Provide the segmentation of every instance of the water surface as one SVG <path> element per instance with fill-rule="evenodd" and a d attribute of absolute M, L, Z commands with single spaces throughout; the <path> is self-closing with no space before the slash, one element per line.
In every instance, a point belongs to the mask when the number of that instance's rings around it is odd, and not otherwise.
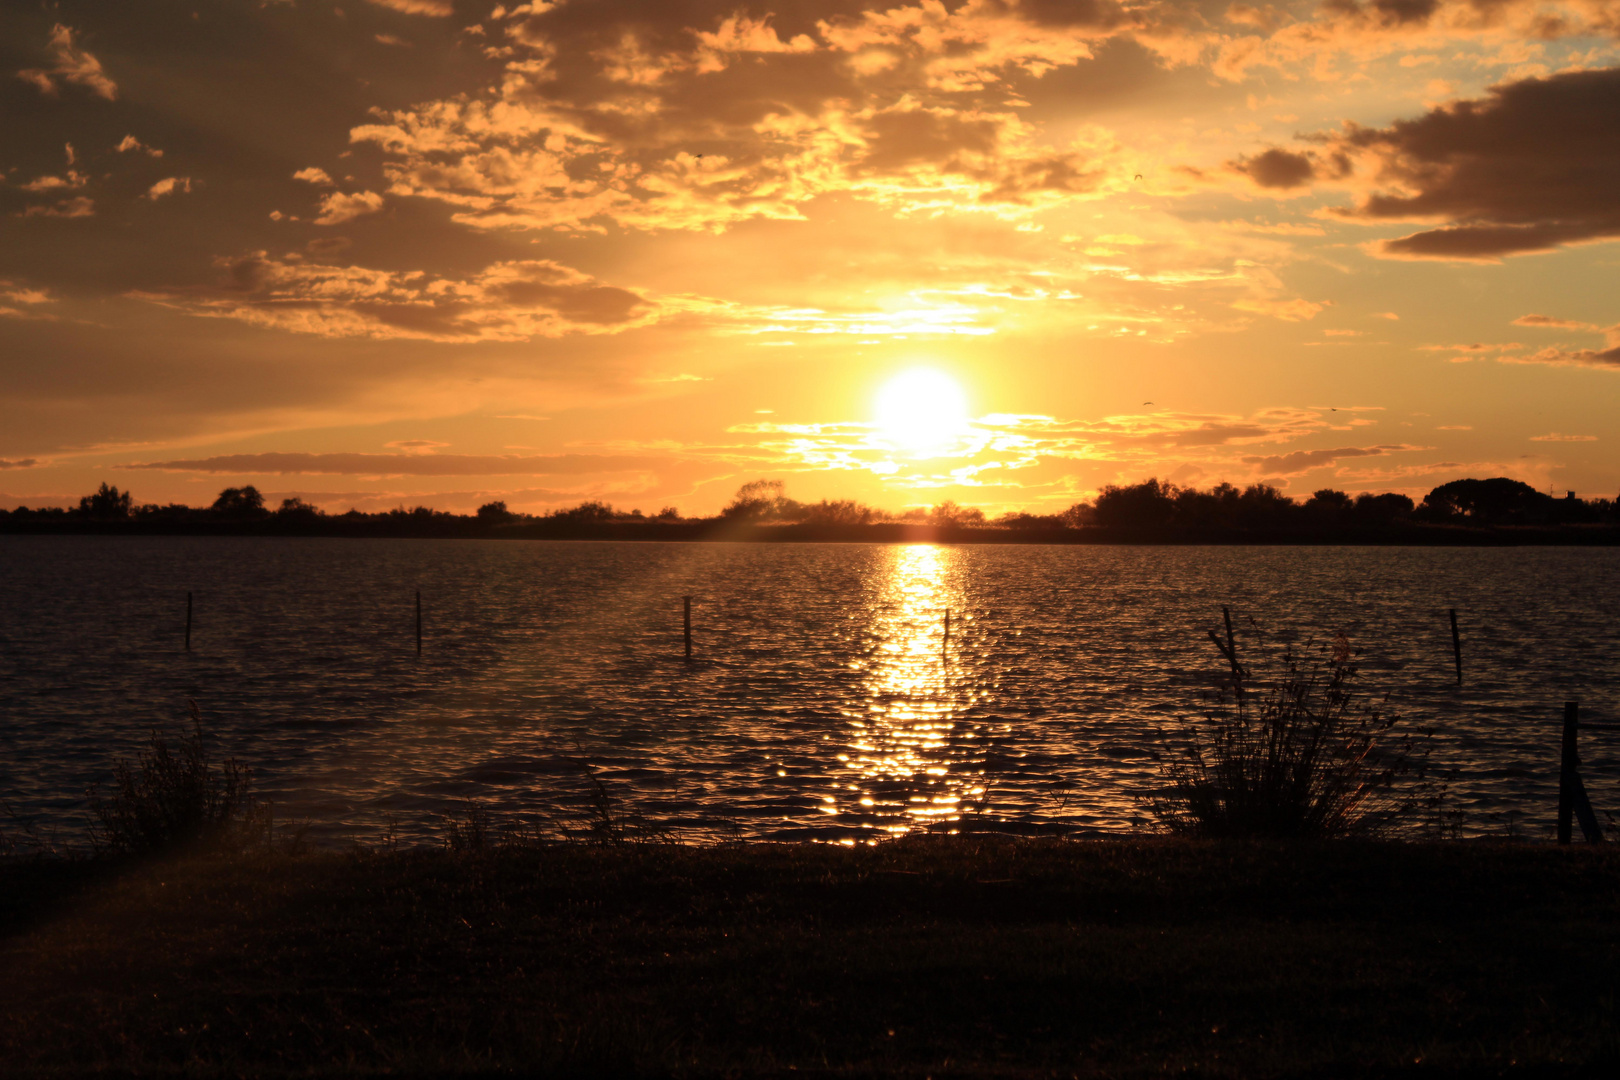
<path fill-rule="evenodd" d="M 192 699 L 222 746 L 253 767 L 280 820 L 309 819 L 320 839 L 429 836 L 468 798 L 527 824 L 573 821 L 595 775 L 621 807 L 692 835 L 859 841 L 921 829 L 1118 833 L 1141 827 L 1141 796 L 1157 782 L 1149 752 L 1161 732 L 1177 732 L 1225 670 L 1206 635 L 1232 607 L 1240 653 L 1262 670 L 1284 649 L 1345 635 L 1357 652 L 1366 688 L 1403 716 L 1402 728 L 1434 730 L 1430 757 L 1453 770 L 1445 807 L 1466 834 L 1550 834 L 1562 703 L 1580 699 L 1589 719 L 1615 720 L 1620 677 L 1620 552 L 1615 549 L 671 544 L 265 538 L 10 537 L 0 538 L 0 795 L 15 811 L 66 827 L 83 820 L 84 790 L 142 744 L 149 724 L 179 725 Z M 1620 810 L 1620 738 L 1588 736 L 1583 757 L 1595 804 Z M 1447 608 L 1460 611 L 1466 682 L 1456 687 Z M 682 596 L 693 596 L 696 661 L 682 660 Z M 424 653 L 415 655 L 414 595 L 424 607 Z M 186 592 L 194 593 L 193 650 L 184 651 Z"/>

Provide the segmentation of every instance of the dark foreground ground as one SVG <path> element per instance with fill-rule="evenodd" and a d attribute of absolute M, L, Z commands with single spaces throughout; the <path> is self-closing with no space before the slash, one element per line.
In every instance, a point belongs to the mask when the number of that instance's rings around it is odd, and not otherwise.
<path fill-rule="evenodd" d="M 791 846 L 504 849 L 490 854 L 409 853 L 257 858 L 109 870 L 59 862 L 0 867 L 0 1073 L 8 1077 L 102 1072 L 193 1075 L 434 1074 L 953 1076 L 1620 1076 L 1620 851 L 1484 844 L 1291 846 L 957 839 L 900 842 L 863 850 Z"/>

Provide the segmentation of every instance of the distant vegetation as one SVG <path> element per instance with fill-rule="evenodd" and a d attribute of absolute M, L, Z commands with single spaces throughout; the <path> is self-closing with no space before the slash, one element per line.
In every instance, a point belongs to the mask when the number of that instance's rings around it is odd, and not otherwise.
<path fill-rule="evenodd" d="M 463 537 L 595 537 L 619 539 L 797 539 L 900 540 L 927 535 L 982 542 L 1010 539 L 1059 541 L 1214 542 L 1466 542 L 1469 534 L 1613 542 L 1620 533 L 1620 500 L 1556 498 L 1510 478 L 1456 480 L 1431 490 L 1419 504 L 1404 494 L 1320 490 L 1298 501 L 1263 483 L 1242 488 L 1223 482 L 1208 489 L 1181 487 L 1153 478 L 1134 485 L 1104 487 L 1096 498 L 1050 514 L 1012 513 L 989 519 L 982 510 L 948 501 L 895 514 L 849 499 L 805 503 L 789 497 L 781 480 L 747 482 L 716 517 L 688 518 L 672 505 L 648 514 L 593 500 L 539 515 L 511 511 L 503 501 L 490 502 L 469 516 L 419 506 L 374 513 L 329 513 L 294 497 L 272 509 L 254 486 L 226 488 L 207 508 L 136 503 L 129 492 L 104 484 L 74 509 L 0 509 L 0 532 L 108 532 Z"/>

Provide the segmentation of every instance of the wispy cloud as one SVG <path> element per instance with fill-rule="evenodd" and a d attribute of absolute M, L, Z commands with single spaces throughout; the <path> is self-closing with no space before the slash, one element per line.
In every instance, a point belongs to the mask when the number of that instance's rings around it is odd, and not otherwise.
<path fill-rule="evenodd" d="M 574 454 L 528 455 L 476 455 L 417 453 L 394 454 L 270 452 L 134 463 L 116 466 L 120 469 L 207 473 L 249 476 L 276 475 L 429 476 L 570 475 L 593 474 L 646 469 L 667 460 L 650 457 Z"/>
<path fill-rule="evenodd" d="M 106 74 L 99 59 L 75 43 L 75 31 L 58 22 L 52 29 L 49 42 L 50 64 L 42 68 L 23 69 L 17 73 L 20 78 L 32 83 L 48 96 L 55 96 L 63 83 L 85 87 L 98 96 L 110 101 L 118 97 L 118 85 Z"/>

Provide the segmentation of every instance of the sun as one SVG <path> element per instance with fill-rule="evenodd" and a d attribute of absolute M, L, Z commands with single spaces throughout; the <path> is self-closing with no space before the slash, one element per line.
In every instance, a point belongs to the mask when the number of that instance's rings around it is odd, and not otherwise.
<path fill-rule="evenodd" d="M 962 434 L 967 422 L 966 398 L 959 384 L 951 377 L 935 369 L 917 368 L 898 374 L 882 387 L 876 398 L 875 414 L 878 431 L 884 439 L 898 448 L 920 454 L 940 452 Z"/>

